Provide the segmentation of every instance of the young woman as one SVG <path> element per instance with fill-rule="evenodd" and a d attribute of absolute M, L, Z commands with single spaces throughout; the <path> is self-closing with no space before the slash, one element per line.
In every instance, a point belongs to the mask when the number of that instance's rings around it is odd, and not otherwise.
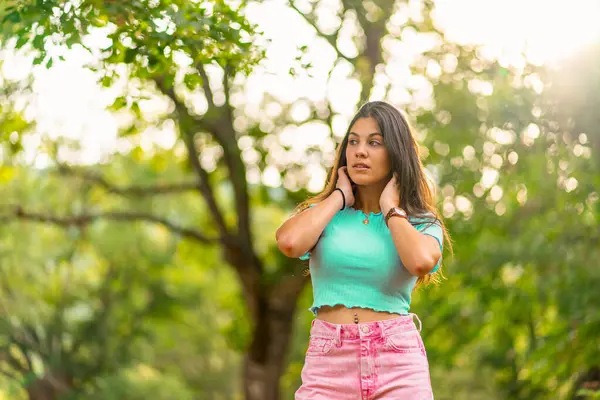
<path fill-rule="evenodd" d="M 314 301 L 310 309 L 316 317 L 312 323 L 309 343 L 301 376 L 302 384 L 295 396 L 296 400 L 394 399 L 413 400 L 433 399 L 427 357 L 420 334 L 421 324 L 416 315 L 409 313 L 411 294 L 416 284 L 438 280 L 444 238 L 448 239 L 444 225 L 439 216 L 420 160 L 417 143 L 405 118 L 396 108 L 384 102 L 369 102 L 362 107 L 354 118 L 339 148 L 329 182 L 323 192 L 300 206 L 298 211 L 277 230 L 276 236 L 279 248 L 287 256 L 308 259 L 313 288 Z M 419 322 L 418 330 L 412 318 Z"/>

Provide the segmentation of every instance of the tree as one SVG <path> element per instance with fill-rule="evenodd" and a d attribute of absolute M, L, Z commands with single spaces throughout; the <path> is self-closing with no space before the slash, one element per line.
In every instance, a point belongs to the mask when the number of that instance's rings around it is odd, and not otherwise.
<path fill-rule="evenodd" d="M 190 168 L 194 174 L 198 191 L 205 201 L 214 221 L 213 236 L 175 225 L 160 216 L 117 211 L 99 214 L 84 213 L 62 217 L 36 213 L 24 208 L 16 208 L 12 216 L 66 226 L 83 226 L 99 219 L 141 220 L 160 224 L 174 231 L 195 239 L 201 244 L 218 243 L 223 251 L 223 257 L 238 275 L 252 323 L 252 335 L 245 364 L 245 386 L 247 399 L 274 399 L 278 397 L 278 382 L 283 370 L 297 298 L 307 280 L 296 272 L 301 268 L 297 261 L 286 260 L 280 255 L 270 256 L 275 268 L 268 268 L 257 255 L 253 239 L 246 170 L 238 143 L 241 133 L 235 129 L 235 109 L 231 102 L 235 75 L 240 72 L 246 72 L 262 55 L 250 44 L 255 30 L 238 13 L 223 2 L 196 3 L 179 1 L 109 3 L 83 2 L 78 5 L 61 1 L 45 1 L 41 3 L 16 3 L 4 9 L 4 37 L 17 37 L 16 48 L 29 44 L 37 54 L 33 64 L 53 65 L 54 59 L 47 51 L 51 41 L 60 46 L 85 45 L 85 35 L 93 27 L 108 28 L 111 45 L 101 53 L 99 66 L 93 67 L 103 72 L 101 83 L 108 87 L 119 78 L 117 65 L 127 65 L 127 79 L 147 89 L 150 83 L 158 93 L 171 100 L 172 111 L 168 117 L 175 121 L 181 142 L 186 146 Z M 374 23 L 363 17 L 365 10 L 360 3 L 344 3 L 340 13 L 350 20 L 357 15 L 364 31 L 366 47 L 365 57 L 346 57 L 339 49 L 335 41 L 339 31 L 332 36 L 317 32 L 332 44 L 343 61 L 357 64 L 357 73 L 364 85 L 361 98 L 365 99 L 371 91 L 373 72 L 381 60 L 381 40 L 385 32 L 383 14 L 378 14 Z M 216 146 L 223 152 L 218 164 L 226 170 L 233 192 L 234 227 L 216 201 L 212 183 L 223 175 L 220 169 L 211 174 L 201 163 L 203 147 Z M 113 109 L 127 108 L 140 117 L 139 99 L 129 93 L 116 99 Z M 203 92 L 207 105 L 206 111 L 200 116 L 186 99 L 186 90 Z M 209 62 L 218 69 L 222 78 L 218 85 L 224 96 L 220 101 L 206 70 Z M 112 191 L 128 192 L 131 188 L 120 188 L 104 179 L 84 172 L 84 178 L 100 184 Z M 245 133 L 259 138 L 265 135 L 256 124 Z M 141 128 L 139 119 L 125 131 L 132 135 Z M 156 193 L 166 189 L 154 186 L 141 189 L 149 193 Z M 176 53 L 187 59 L 187 65 L 179 65 L 175 59 Z M 316 27 L 313 14 L 300 14 Z M 74 171 L 69 166 L 61 165 L 60 169 L 68 175 Z M 332 126 L 333 113 L 328 113 L 327 122 Z M 271 254 L 279 253 L 273 245 Z M 381 7 L 392 7 L 391 1 Z"/>
<path fill-rule="evenodd" d="M 204 396 L 238 392 L 230 385 L 238 358 L 226 345 L 225 338 L 214 334 L 228 328 L 229 313 L 221 311 L 224 292 L 230 295 L 233 277 L 228 277 L 214 249 L 195 246 L 195 240 L 184 240 L 158 225 L 139 223 L 102 221 L 92 224 L 65 229 L 59 226 L 13 221 L 0 227 L 0 272 L 2 279 L 0 290 L 0 341 L 4 346 L 1 372 L 25 389 L 30 399 L 61 398 L 85 398 L 104 395 L 110 386 L 116 392 L 138 386 L 136 373 L 155 369 L 156 384 L 174 382 L 178 376 L 187 386 L 188 393 L 194 390 Z M 27 204 L 30 209 L 51 209 L 58 214 L 74 209 L 95 209 L 115 207 L 135 208 L 140 212 L 159 207 L 174 220 L 194 220 L 198 226 L 207 226 L 205 218 L 196 214 L 193 194 L 155 196 L 150 200 L 142 192 L 130 206 L 120 194 L 110 193 L 84 180 L 66 181 L 56 174 L 14 167 L 10 178 L 2 181 L 1 197 L 6 204 Z M 133 165 L 123 160 L 112 160 L 111 169 L 127 172 L 128 176 L 152 175 L 157 165 L 152 162 L 139 162 Z M 215 353 L 219 353 L 219 362 L 227 373 L 220 373 L 209 365 Z M 175 162 L 160 167 L 163 174 L 179 168 Z M 185 343 L 174 348 L 169 343 L 178 337 Z M 164 160 L 177 159 L 171 154 L 166 154 Z M 187 350 L 186 358 L 177 354 Z"/>
<path fill-rule="evenodd" d="M 426 164 L 441 187 L 440 200 L 458 248 L 449 269 L 450 277 L 438 290 L 420 292 L 414 306 L 417 311 L 427 301 L 437 310 L 429 318 L 432 327 L 426 337 L 437 366 L 464 365 L 464 352 L 476 351 L 467 363 L 473 368 L 490 367 L 499 387 L 515 398 L 543 398 L 558 389 L 552 379 L 567 380 L 559 389 L 569 386 L 579 364 L 592 371 L 595 352 L 585 340 L 566 340 L 574 335 L 589 338 L 598 320 L 584 318 L 595 298 L 592 289 L 598 273 L 584 266 L 591 249 L 597 249 L 597 193 L 591 183 L 597 180 L 597 164 L 592 163 L 579 132 L 554 113 L 537 88 L 549 79 L 535 66 L 520 67 L 484 57 L 480 48 L 449 44 L 431 21 L 432 2 L 422 1 L 420 14 L 408 17 L 406 2 L 340 2 L 334 12 L 339 24 L 331 28 L 319 20 L 326 2 L 301 3 L 287 3 L 336 54 L 322 80 L 327 87 L 335 73 L 350 71 L 349 79 L 359 82 L 355 104 L 371 98 L 397 98 L 397 68 L 409 70 L 407 78 L 432 91 L 431 101 L 419 104 L 412 98 L 404 103 L 416 124 Z M 304 160 L 295 159 L 289 146 L 278 139 L 285 128 L 316 124 L 327 129 L 329 144 L 334 145 L 348 116 L 324 93 L 320 100 L 301 98 L 285 104 L 268 93 L 262 96 L 260 106 L 279 104 L 279 111 L 269 121 L 247 115 L 239 95 L 246 81 L 242 78 L 262 55 L 245 38 L 255 38 L 253 29 L 224 3 L 166 2 L 87 2 L 54 10 L 62 1 L 44 1 L 5 9 L 4 37 L 15 37 L 17 48 L 29 43 L 40 54 L 35 61 L 51 67 L 54 61 L 46 50 L 50 36 L 66 46 L 84 43 L 89 26 L 106 27 L 112 40 L 95 69 L 102 74 L 101 83 L 109 86 L 122 77 L 132 89 L 116 99 L 113 110 L 130 110 L 135 117 L 122 134 L 135 135 L 147 126 L 172 120 L 186 153 L 186 172 L 144 181 L 147 187 L 100 166 L 83 170 L 61 163 L 59 171 L 129 198 L 137 194 L 173 193 L 190 187 L 204 199 L 201 209 L 211 217 L 212 226 L 199 232 L 196 225 L 177 224 L 166 216 L 113 209 L 93 214 L 86 209 L 60 217 L 22 207 L 6 211 L 7 218 L 31 219 L 61 225 L 85 225 L 100 219 L 136 219 L 159 224 L 202 245 L 216 245 L 239 279 L 251 326 L 244 369 L 245 391 L 247 399 L 277 399 L 297 300 L 307 280 L 298 273 L 302 266 L 281 256 L 272 242 L 262 247 L 254 232 L 270 229 L 272 222 L 256 221 L 251 205 L 264 199 L 282 209 L 289 209 L 306 196 L 306 161 L 326 168 L 332 159 L 319 149 L 309 148 Z M 394 45 L 422 33 L 432 40 L 429 49 L 408 62 L 395 60 Z M 142 111 L 140 93 L 162 96 L 170 101 L 170 113 L 149 120 Z M 279 174 L 285 190 L 249 185 L 247 176 L 269 170 Z M 300 121 L 290 118 L 291 110 L 300 105 L 309 109 Z M 581 289 L 572 296 L 557 298 L 554 293 L 570 293 L 569 284 Z M 570 316 L 570 324 L 557 323 L 556 314 Z M 574 218 L 559 219 L 556 209 L 570 214 Z M 581 173 L 576 190 L 572 190 L 574 173 Z M 32 19 L 44 30 L 30 29 Z M 567 346 L 576 346 L 578 353 L 567 352 Z M 124 64 L 128 74 L 116 76 Z M 555 360 L 562 360 L 562 368 L 555 369 Z M 579 142 L 563 139 L 577 135 Z M 139 152 L 129 154 L 134 163 Z M 174 54 L 184 55 L 182 64 Z"/>
<path fill-rule="evenodd" d="M 597 366 L 598 352 L 589 333 L 598 329 L 598 320 L 592 310 L 599 299 L 595 287 L 599 281 L 598 269 L 589 264 L 590 257 L 598 257 L 598 157 L 594 156 L 599 142 L 592 110 L 596 105 L 597 76 L 584 66 L 592 65 L 586 58 L 598 53 L 593 48 L 555 71 L 516 61 L 513 65 L 484 58 L 478 48 L 448 49 L 441 49 L 453 67 L 434 78 L 435 108 L 419 116 L 421 125 L 435 136 L 434 152 L 430 152 L 430 162 L 436 165 L 444 198 L 443 207 L 450 219 L 456 250 L 450 278 L 438 291 L 425 292 L 416 300 L 440 309 L 430 320 L 433 357 L 454 363 L 465 363 L 464 354 L 477 354 L 475 364 L 481 367 L 492 366 L 498 387 L 507 398 L 569 398 L 572 388 L 584 387 L 578 377 L 593 377 Z M 430 55 L 430 62 L 445 58 L 435 53 Z"/>
<path fill-rule="evenodd" d="M 90 213 L 87 209 L 76 215 L 57 216 L 33 212 L 20 206 L 12 209 L 13 216 L 25 220 L 39 221 L 67 227 L 83 227 L 99 219 L 145 221 L 161 225 L 173 232 L 191 238 L 202 244 L 218 243 L 223 251 L 223 258 L 237 271 L 255 331 L 249 349 L 246 364 L 246 389 L 248 398 L 277 398 L 277 383 L 282 370 L 296 297 L 304 284 L 303 276 L 290 275 L 274 283 L 265 282 L 263 262 L 257 257 L 252 238 L 248 186 L 233 124 L 233 110 L 229 99 L 231 82 L 235 74 L 244 72 L 262 56 L 252 44 L 254 29 L 237 11 L 221 1 L 197 3 L 181 1 L 145 2 L 83 2 L 78 4 L 62 1 L 38 3 L 17 3 L 6 8 L 3 25 L 5 37 L 17 36 L 16 48 L 29 44 L 39 54 L 33 62 L 51 67 L 55 59 L 46 52 L 52 39 L 59 38 L 55 45 L 83 45 L 84 36 L 93 27 L 109 27 L 112 44 L 101 55 L 99 64 L 104 74 L 100 83 L 109 87 L 118 77 L 117 64 L 127 64 L 127 79 L 137 79 L 144 85 L 152 84 L 157 92 L 170 99 L 173 107 L 171 117 L 176 121 L 180 139 L 188 153 L 189 166 L 194 176 L 194 182 L 171 185 L 154 184 L 148 187 L 131 186 L 120 188 L 102 177 L 61 164 L 59 168 L 66 174 L 77 174 L 114 192 L 151 195 L 193 189 L 203 197 L 212 216 L 215 229 L 207 233 L 177 225 L 160 216 L 130 211 L 115 211 L 103 213 Z M 234 206 L 235 222 L 226 221 L 227 215 L 217 203 L 212 183 L 216 178 L 217 173 L 211 175 L 201 164 L 202 149 L 199 140 L 202 133 L 210 133 L 210 141 L 219 145 L 224 151 L 222 163 L 229 172 L 229 179 L 234 192 Z M 209 108 L 203 117 L 198 116 L 176 91 L 181 82 L 190 91 L 203 88 Z M 207 63 L 212 63 L 223 71 L 222 83 L 226 96 L 224 105 L 217 105 L 205 69 Z M 127 107 L 139 116 L 140 110 L 137 100 L 130 93 L 115 100 L 114 110 Z M 185 57 L 188 67 L 178 65 L 175 56 Z M 136 121 L 126 133 L 131 135 L 138 125 Z M 187 71 L 180 80 L 179 73 Z"/>

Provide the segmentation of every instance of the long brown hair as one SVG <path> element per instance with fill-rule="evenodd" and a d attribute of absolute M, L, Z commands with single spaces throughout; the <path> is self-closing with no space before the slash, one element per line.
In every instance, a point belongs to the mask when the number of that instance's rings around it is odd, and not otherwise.
<path fill-rule="evenodd" d="M 386 102 L 380 101 L 367 102 L 362 106 L 352 120 L 342 141 L 338 148 L 334 164 L 329 174 L 328 181 L 323 191 L 315 196 L 306 200 L 297 207 L 296 212 L 302 211 L 311 205 L 325 200 L 335 189 L 338 177 L 338 168 L 347 166 L 346 151 L 350 130 L 358 119 L 371 117 L 376 120 L 383 136 L 384 145 L 389 153 L 391 161 L 391 168 L 390 179 L 395 173 L 399 185 L 400 199 L 400 207 L 404 209 L 410 217 L 424 218 L 430 223 L 438 223 L 441 227 L 444 237 L 445 247 L 452 255 L 452 244 L 447 230 L 440 214 L 437 210 L 434 193 L 435 183 L 428 177 L 422 164 L 418 145 L 408 121 L 401 111 Z M 442 264 L 435 273 L 418 278 L 417 284 L 426 283 L 439 283 L 443 277 Z"/>

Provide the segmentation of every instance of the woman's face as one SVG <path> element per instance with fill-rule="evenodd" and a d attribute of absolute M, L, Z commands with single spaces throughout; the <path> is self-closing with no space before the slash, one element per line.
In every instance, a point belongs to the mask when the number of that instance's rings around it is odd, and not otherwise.
<path fill-rule="evenodd" d="M 385 180 L 386 184 L 391 168 L 391 163 L 388 152 L 384 144 L 382 135 L 377 122 L 373 117 L 359 118 L 351 128 L 348 138 L 348 144 L 346 149 L 347 169 L 349 175 L 352 181 L 358 185 L 371 185 Z"/>

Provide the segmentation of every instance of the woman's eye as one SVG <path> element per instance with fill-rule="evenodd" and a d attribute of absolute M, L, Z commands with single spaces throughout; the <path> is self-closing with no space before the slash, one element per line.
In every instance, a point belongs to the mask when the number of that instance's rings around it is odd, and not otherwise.
<path fill-rule="evenodd" d="M 380 142 L 376 141 L 371 141 L 370 143 L 371 145 L 376 146 L 380 145 Z"/>
<path fill-rule="evenodd" d="M 358 142 L 355 140 L 349 140 L 349 144 L 352 145 L 356 144 Z"/>

